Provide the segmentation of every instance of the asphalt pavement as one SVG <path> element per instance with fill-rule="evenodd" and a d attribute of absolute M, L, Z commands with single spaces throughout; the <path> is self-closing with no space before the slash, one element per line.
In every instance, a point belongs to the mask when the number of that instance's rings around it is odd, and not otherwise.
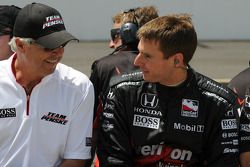
<path fill-rule="evenodd" d="M 206 75 L 211 78 L 219 80 L 229 80 L 238 73 L 249 66 L 250 54 L 250 41 L 199 41 L 197 49 L 193 58 L 189 64 L 197 71 Z M 91 72 L 91 65 L 95 60 L 107 55 L 113 51 L 108 46 L 108 41 L 83 41 L 78 43 L 72 42 L 68 44 L 65 48 L 65 53 L 62 62 L 84 73 L 89 76 Z"/>

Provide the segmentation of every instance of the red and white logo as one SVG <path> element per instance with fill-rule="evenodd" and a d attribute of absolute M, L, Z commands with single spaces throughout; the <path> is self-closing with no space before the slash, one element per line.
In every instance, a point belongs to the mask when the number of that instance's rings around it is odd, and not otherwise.
<path fill-rule="evenodd" d="M 182 99 L 182 107 L 181 116 L 187 117 L 191 117 L 196 118 L 198 117 L 198 115 L 199 101 L 195 100 L 187 99 Z"/>
<path fill-rule="evenodd" d="M 43 29 L 59 24 L 64 24 L 64 23 L 61 17 L 59 16 L 61 15 L 54 15 L 46 17 L 46 20 L 44 24 L 43 23 L 43 28 L 41 29 Z"/>

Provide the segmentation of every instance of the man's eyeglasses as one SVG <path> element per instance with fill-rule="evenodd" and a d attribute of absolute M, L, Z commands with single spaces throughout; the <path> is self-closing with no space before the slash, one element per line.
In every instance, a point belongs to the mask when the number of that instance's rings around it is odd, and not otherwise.
<path fill-rule="evenodd" d="M 120 28 L 115 28 L 117 29 L 111 29 L 111 38 L 113 41 L 117 38 L 119 37 L 120 33 Z"/>
<path fill-rule="evenodd" d="M 8 30 L 0 30 L 0 36 L 6 35 L 10 35 L 12 32 Z"/>

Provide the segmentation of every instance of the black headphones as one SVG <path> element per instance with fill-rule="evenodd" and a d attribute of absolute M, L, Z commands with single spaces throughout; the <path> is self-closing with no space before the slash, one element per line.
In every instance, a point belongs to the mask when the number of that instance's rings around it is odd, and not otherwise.
<path fill-rule="evenodd" d="M 137 36 L 136 35 L 138 28 L 138 24 L 137 17 L 135 13 L 135 11 L 139 8 L 134 8 L 127 10 L 123 12 L 124 14 L 128 13 L 133 12 L 133 18 L 134 16 L 133 21 L 134 19 L 133 23 L 131 23 L 129 22 L 122 25 L 121 24 L 120 35 L 122 42 L 123 45 L 133 44 L 137 44 L 138 42 Z"/>

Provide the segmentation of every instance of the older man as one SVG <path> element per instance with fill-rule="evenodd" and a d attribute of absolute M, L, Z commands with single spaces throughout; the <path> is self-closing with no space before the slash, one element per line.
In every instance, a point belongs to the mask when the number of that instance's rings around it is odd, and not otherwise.
<path fill-rule="evenodd" d="M 11 47 L 15 52 L 9 59 L 0 62 L 0 112 L 0 156 L 0 166 L 39 167 L 65 166 L 76 167 L 82 167 L 86 159 L 90 159 L 94 97 L 94 92 L 93 87 L 87 76 L 65 65 L 59 63 L 63 56 L 64 51 L 64 47 L 70 40 L 77 40 L 70 33 L 66 31 L 63 20 L 60 13 L 55 9 L 46 5 L 38 3 L 32 3 L 24 7 L 19 13 L 16 19 L 13 33 L 14 36 L 10 42 Z"/>

